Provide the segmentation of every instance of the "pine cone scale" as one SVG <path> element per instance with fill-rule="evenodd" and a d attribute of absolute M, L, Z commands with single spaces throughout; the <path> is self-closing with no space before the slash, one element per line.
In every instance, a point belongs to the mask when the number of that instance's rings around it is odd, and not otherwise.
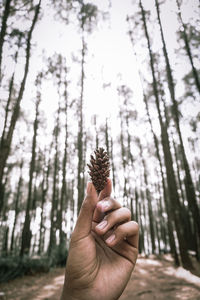
<path fill-rule="evenodd" d="M 95 157 L 92 154 L 90 157 L 90 164 L 87 164 L 89 170 L 88 172 L 94 185 L 99 195 L 100 192 L 105 186 L 110 173 L 110 166 L 109 159 L 107 153 L 103 148 L 99 148 L 94 151 Z"/>

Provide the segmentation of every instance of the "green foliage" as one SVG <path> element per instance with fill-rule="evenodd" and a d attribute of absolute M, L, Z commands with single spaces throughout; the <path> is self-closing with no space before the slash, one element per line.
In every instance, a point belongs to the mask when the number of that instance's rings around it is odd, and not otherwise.
<path fill-rule="evenodd" d="M 65 266 L 66 264 L 67 253 L 67 249 L 66 249 L 65 245 L 58 245 L 56 246 L 52 249 L 51 254 L 49 258 L 51 267 L 60 266 Z"/>
<path fill-rule="evenodd" d="M 53 267 L 60 266 L 64 266 L 66 263 L 67 251 L 65 247 L 56 247 L 52 253 L 51 257 L 50 258 L 46 256 L 40 257 L 35 257 L 37 258 L 25 256 L 21 258 L 17 256 L 3 257 L 0 258 L 0 283 L 15 279 L 16 277 L 20 277 L 26 275 L 31 275 L 39 273 L 45 273 L 49 272 L 50 268 Z"/>

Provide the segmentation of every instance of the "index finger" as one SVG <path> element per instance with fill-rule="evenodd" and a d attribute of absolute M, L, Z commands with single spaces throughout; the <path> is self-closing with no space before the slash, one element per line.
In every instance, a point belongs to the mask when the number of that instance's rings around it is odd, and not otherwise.
<path fill-rule="evenodd" d="M 110 179 L 108 177 L 106 185 L 102 191 L 100 193 L 98 198 L 98 202 L 106 198 L 106 197 L 110 197 L 112 189 L 112 183 Z M 93 216 L 93 221 L 98 222 L 100 222 L 103 218 L 105 214 L 96 208 L 95 209 Z"/>

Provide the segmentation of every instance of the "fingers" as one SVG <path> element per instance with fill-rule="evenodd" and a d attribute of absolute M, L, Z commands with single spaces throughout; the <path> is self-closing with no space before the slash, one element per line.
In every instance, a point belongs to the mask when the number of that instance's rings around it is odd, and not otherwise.
<path fill-rule="evenodd" d="M 97 203 L 96 208 L 103 213 L 105 213 L 112 210 L 115 210 L 121 207 L 120 203 L 118 201 L 113 198 L 108 197 L 102 200 Z"/>
<path fill-rule="evenodd" d="M 92 226 L 92 221 L 95 208 L 98 201 L 98 196 L 94 186 L 91 182 L 89 182 L 87 188 L 87 194 L 82 204 L 78 218 L 76 224 L 74 231 L 72 235 L 72 239 L 77 240 L 78 240 L 85 237 L 90 233 Z"/>
<path fill-rule="evenodd" d="M 133 247 L 138 248 L 139 232 L 139 227 L 137 223 L 133 221 L 131 221 L 131 213 L 129 209 L 122 207 L 124 208 L 119 208 L 111 212 L 107 215 L 104 218 L 95 228 L 95 232 L 99 235 L 100 235 L 104 236 L 105 240 L 106 243 L 111 247 L 112 247 L 120 243 L 121 241 L 126 240 L 126 242 L 133 246 Z M 116 204 L 113 205 L 117 205 L 112 199 L 109 199 L 108 202 Z M 106 209 L 110 210 L 106 206 L 105 210 Z M 97 206 L 100 206 L 99 202 Z M 103 204 L 102 207 L 104 206 Z"/>
<path fill-rule="evenodd" d="M 95 230 L 98 234 L 102 235 L 112 228 L 117 224 L 123 223 L 131 220 L 131 214 L 129 209 L 123 207 L 115 210 L 107 215 L 105 217 L 96 227 Z"/>
<path fill-rule="evenodd" d="M 98 198 L 98 202 L 99 202 L 103 199 L 107 197 L 110 197 L 112 189 L 112 183 L 110 179 L 108 177 L 106 185 L 102 191 L 100 193 Z M 103 220 L 104 215 L 105 214 L 100 211 L 101 210 L 95 209 L 93 217 L 93 220 L 96 222 L 100 222 L 102 218 Z"/>
<path fill-rule="evenodd" d="M 128 222 L 118 226 L 111 235 L 107 238 L 105 242 L 111 247 L 116 246 L 114 245 L 118 244 L 125 239 L 129 244 L 136 248 L 138 248 L 139 232 L 139 227 L 137 223 L 133 221 L 129 221 L 131 222 Z"/>

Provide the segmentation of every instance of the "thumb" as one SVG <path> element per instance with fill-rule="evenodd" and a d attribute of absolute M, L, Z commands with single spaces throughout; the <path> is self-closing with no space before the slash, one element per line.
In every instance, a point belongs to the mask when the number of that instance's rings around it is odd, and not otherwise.
<path fill-rule="evenodd" d="M 106 185 L 102 191 L 100 192 L 98 200 L 99 201 L 103 200 L 105 198 L 110 196 L 112 191 L 112 183 L 110 179 L 108 177 Z"/>
<path fill-rule="evenodd" d="M 96 190 L 94 186 L 91 182 L 88 182 L 86 196 L 82 204 L 79 214 L 76 224 L 73 234 L 73 239 L 78 240 L 87 236 L 90 232 L 92 227 L 92 223 L 93 215 L 96 205 L 98 201 L 98 196 Z"/>

